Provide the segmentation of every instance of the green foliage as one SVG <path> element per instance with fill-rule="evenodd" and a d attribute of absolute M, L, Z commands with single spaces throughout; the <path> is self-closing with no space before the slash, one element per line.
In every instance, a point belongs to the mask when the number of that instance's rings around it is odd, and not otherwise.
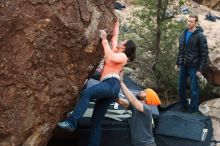
<path fill-rule="evenodd" d="M 205 101 L 217 98 L 219 98 L 219 95 L 215 93 L 215 91 L 216 87 L 210 84 L 201 85 L 201 82 L 200 85 L 200 94 L 201 98 L 200 101 L 204 102 Z"/>
<path fill-rule="evenodd" d="M 179 0 L 179 4 L 182 5 L 184 5 L 185 1 L 186 0 Z"/>
<path fill-rule="evenodd" d="M 183 29 L 183 26 L 185 26 L 185 22 L 176 22 L 171 18 L 167 18 L 165 14 L 166 14 L 167 6 L 173 1 L 169 0 L 162 0 L 160 5 L 157 5 L 159 0 L 148 0 L 143 9 L 135 12 L 133 17 L 130 21 L 130 26 L 123 26 L 123 31 L 124 32 L 120 33 L 124 35 L 120 37 L 136 40 L 138 47 L 136 61 L 133 65 L 141 69 L 138 75 L 138 79 L 145 81 L 146 78 L 150 78 L 157 82 L 157 88 L 161 88 L 164 92 L 166 97 L 176 97 L 177 93 L 177 74 L 174 68 L 175 63 L 178 49 L 178 40 L 179 36 Z M 147 81 L 144 86 L 147 87 Z"/>
<path fill-rule="evenodd" d="M 146 3 L 148 1 L 144 0 L 133 0 L 133 4 L 137 5 L 141 5 Z"/>

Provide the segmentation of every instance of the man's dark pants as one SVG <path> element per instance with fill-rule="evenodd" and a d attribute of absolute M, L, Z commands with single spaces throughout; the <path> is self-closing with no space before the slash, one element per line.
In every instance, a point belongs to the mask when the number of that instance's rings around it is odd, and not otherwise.
<path fill-rule="evenodd" d="M 187 80 L 188 76 L 190 80 L 190 94 L 191 98 L 190 107 L 189 105 L 190 112 L 196 112 L 198 111 L 199 101 L 199 90 L 198 77 L 196 75 L 197 69 L 193 67 L 180 66 L 179 79 L 178 88 L 180 100 L 181 105 L 184 107 L 186 107 L 188 105 L 187 98 L 186 90 L 187 88 Z"/>

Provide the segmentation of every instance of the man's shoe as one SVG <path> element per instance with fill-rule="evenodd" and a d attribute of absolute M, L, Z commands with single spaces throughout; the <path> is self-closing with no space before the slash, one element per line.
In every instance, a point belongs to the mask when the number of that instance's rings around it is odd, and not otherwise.
<path fill-rule="evenodd" d="M 57 123 L 57 126 L 61 128 L 65 129 L 70 132 L 72 132 L 77 128 L 72 127 L 70 123 L 68 121 L 65 121 Z"/>

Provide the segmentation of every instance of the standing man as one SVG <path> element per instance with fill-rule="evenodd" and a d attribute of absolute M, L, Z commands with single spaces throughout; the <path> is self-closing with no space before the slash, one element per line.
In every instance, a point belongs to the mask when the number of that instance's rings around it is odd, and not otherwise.
<path fill-rule="evenodd" d="M 129 120 L 129 122 L 131 133 L 131 138 L 133 146 L 156 146 L 152 130 L 152 116 L 151 107 L 148 105 L 153 105 L 157 106 L 161 103 L 159 98 L 157 94 L 151 89 L 146 89 L 140 92 L 136 98 L 126 86 L 121 79 L 121 88 L 125 96 L 127 97 L 128 101 L 126 99 L 120 98 L 118 99 L 118 103 L 123 106 L 127 108 L 129 107 L 132 111 L 132 116 Z M 128 105 L 131 103 L 131 106 Z"/>
<path fill-rule="evenodd" d="M 196 15 L 190 15 L 187 22 L 187 27 L 184 32 L 180 37 L 179 44 L 179 51 L 175 67 L 175 71 L 179 71 L 179 77 L 178 90 L 180 98 L 180 103 L 182 106 L 182 110 L 184 111 L 188 110 L 188 107 L 190 113 L 194 113 L 198 112 L 199 100 L 199 90 L 198 77 L 202 76 L 202 72 L 203 72 L 207 64 L 208 56 L 208 49 L 207 40 L 203 33 L 203 29 L 197 25 L 198 20 L 198 16 Z M 191 101 L 189 106 L 188 105 L 186 92 L 187 80 L 188 76 L 190 79 L 190 87 Z"/>

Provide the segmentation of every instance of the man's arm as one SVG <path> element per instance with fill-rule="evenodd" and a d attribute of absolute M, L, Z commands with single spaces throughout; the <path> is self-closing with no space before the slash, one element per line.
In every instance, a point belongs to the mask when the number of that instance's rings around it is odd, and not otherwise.
<path fill-rule="evenodd" d="M 144 112 L 143 104 L 132 94 L 134 93 L 131 93 L 131 92 L 121 80 L 121 88 L 126 97 L 127 97 L 129 101 L 135 108 L 136 109 L 141 112 Z"/>
<path fill-rule="evenodd" d="M 114 53 L 111 49 L 108 41 L 106 37 L 107 37 L 107 35 L 105 31 L 104 30 L 100 30 L 101 35 L 102 43 L 104 50 L 105 56 L 108 60 L 113 61 L 117 63 L 125 63 L 126 65 L 127 61 L 127 56 L 123 53 Z"/>
<path fill-rule="evenodd" d="M 207 64 L 208 60 L 208 46 L 206 36 L 205 38 L 204 34 L 201 34 L 200 37 L 200 48 L 201 52 L 200 57 L 200 61 L 199 70 L 197 71 L 201 72 L 204 71 L 205 68 Z"/>
<path fill-rule="evenodd" d="M 118 98 L 117 103 L 121 105 L 126 108 L 130 107 L 129 106 L 129 101 L 123 98 Z"/>
<path fill-rule="evenodd" d="M 175 68 L 176 71 L 179 71 L 179 66 L 183 61 L 184 57 L 183 53 L 184 55 L 184 51 L 183 47 L 184 41 L 183 36 L 180 36 L 179 41 L 179 50 L 177 56 Z"/>

